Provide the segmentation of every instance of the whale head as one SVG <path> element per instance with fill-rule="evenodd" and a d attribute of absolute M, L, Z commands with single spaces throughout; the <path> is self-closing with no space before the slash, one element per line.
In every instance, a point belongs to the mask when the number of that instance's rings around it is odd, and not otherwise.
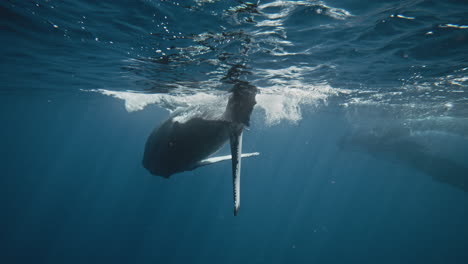
<path fill-rule="evenodd" d="M 258 91 L 256 87 L 244 81 L 237 81 L 234 86 L 231 90 L 232 93 L 229 99 L 224 115 L 224 119 L 231 122 L 242 124 L 249 127 L 250 121 L 250 117 L 254 107 L 256 103 L 255 97 Z"/>

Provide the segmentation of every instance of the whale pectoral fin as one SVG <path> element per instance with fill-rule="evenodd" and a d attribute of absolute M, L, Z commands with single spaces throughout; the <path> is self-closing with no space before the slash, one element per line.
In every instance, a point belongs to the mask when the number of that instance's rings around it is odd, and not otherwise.
<path fill-rule="evenodd" d="M 232 169 L 233 185 L 234 207 L 234 215 L 237 216 L 240 205 L 240 178 L 242 145 L 242 130 L 232 130 L 230 136 L 230 143 L 232 158 Z"/>
<path fill-rule="evenodd" d="M 227 155 L 223 156 L 211 157 L 200 161 L 195 165 L 193 169 L 204 166 L 213 164 L 224 161 L 231 160 L 232 156 L 230 155 Z M 247 153 L 241 154 L 241 157 L 244 158 L 250 157 L 257 156 L 261 153 L 257 152 L 253 152 L 251 153 Z"/>

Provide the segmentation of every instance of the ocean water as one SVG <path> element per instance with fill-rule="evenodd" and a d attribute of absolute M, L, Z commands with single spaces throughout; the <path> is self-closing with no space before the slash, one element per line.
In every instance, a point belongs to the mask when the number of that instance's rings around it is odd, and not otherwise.
<path fill-rule="evenodd" d="M 0 141 L 0 263 L 468 263 L 468 2 L 455 0 L 361 1 L 337 0 L 313 1 L 260 1 L 206 0 L 178 1 L 2 0 L 0 4 Z M 172 114 L 224 110 L 230 88 L 238 81 L 248 82 L 259 89 L 250 127 L 244 134 L 244 152 L 261 152 L 259 157 L 244 159 L 242 167 L 242 205 L 238 216 L 232 216 L 232 188 L 229 161 L 174 175 L 169 179 L 150 175 L 141 164 L 145 142 L 151 131 Z"/>

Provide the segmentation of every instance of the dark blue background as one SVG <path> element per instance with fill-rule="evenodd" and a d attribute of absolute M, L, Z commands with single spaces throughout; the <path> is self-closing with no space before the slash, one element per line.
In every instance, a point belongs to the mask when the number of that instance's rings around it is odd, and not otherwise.
<path fill-rule="evenodd" d="M 389 263 L 468 263 L 468 195 L 459 188 L 437 181 L 416 166 L 372 152 L 340 148 L 339 141 L 373 123 L 383 124 L 451 117 L 461 145 L 467 144 L 468 132 L 463 125 L 468 117 L 467 49 L 468 28 L 443 27 L 447 24 L 468 25 L 468 9 L 465 1 L 330 1 L 294 7 L 274 33 L 255 35 L 269 30 L 248 21 L 235 23 L 252 15 L 248 12 L 230 13 L 229 8 L 241 4 L 237 1 L 220 1 L 210 4 L 191 1 L 123 1 L 6 1 L 0 2 L 0 263 Z M 166 93 L 175 83 L 187 85 L 189 95 L 201 89 L 210 92 L 220 87 L 199 87 L 199 83 L 213 77 L 219 84 L 232 63 L 245 63 L 243 78 L 266 90 L 275 81 L 262 74 L 267 70 L 309 67 L 299 81 L 301 85 L 330 84 L 332 88 L 349 89 L 350 93 L 337 95 L 315 105 L 302 106 L 303 119 L 296 124 L 285 122 L 272 126 L 265 124 L 263 110 L 255 108 L 251 129 L 244 134 L 244 152 L 260 151 L 262 155 L 244 160 L 242 167 L 242 199 L 239 217 L 232 216 L 232 188 L 229 161 L 173 176 L 168 180 L 150 175 L 141 165 L 145 141 L 150 132 L 170 115 L 162 106 L 151 105 L 141 111 L 127 112 L 122 101 L 90 91 L 94 89 Z M 331 7 L 346 9 L 353 15 L 341 21 L 315 11 L 320 8 L 328 12 Z M 451 154 L 468 167 L 466 150 L 454 148 Z M 214 34 L 204 42 L 195 42 L 195 37 L 207 32 Z M 200 46 L 210 49 L 191 55 L 187 52 Z M 287 83 L 296 77 L 274 76 Z M 255 22 L 265 21 L 265 17 L 253 14 Z M 396 18 L 399 13 L 416 19 L 412 20 Z M 261 11 L 271 13 L 283 10 L 277 7 Z M 356 102 L 370 102 L 363 111 Z M 451 124 L 437 128 L 450 133 Z M 168 53 L 167 57 L 159 57 L 158 48 Z M 282 50 L 290 55 L 271 55 Z M 292 42 L 284 46 L 275 40 Z M 171 30 L 165 35 L 163 24 Z M 183 37 L 170 39 L 180 32 Z"/>
<path fill-rule="evenodd" d="M 280 125 L 269 128 L 254 124 L 244 137 L 245 151 L 261 151 L 261 156 L 245 160 L 243 166 L 241 211 L 238 217 L 232 217 L 231 184 L 229 163 L 218 164 L 175 176 L 168 180 L 150 175 L 140 165 L 145 139 L 155 125 L 166 117 L 167 113 L 155 107 L 134 113 L 127 113 L 120 102 L 107 97 L 84 93 L 75 95 L 73 100 L 61 100 L 60 96 L 38 94 L 25 96 L 5 95 L 1 97 L 2 128 L 0 136 L 2 142 L 0 198 L 2 208 L 1 227 L 1 255 L 4 263 L 102 263 L 240 263 L 344 263 L 463 263 L 467 258 L 468 228 L 466 224 L 468 201 L 465 193 L 447 185 L 438 183 L 419 171 L 358 152 L 344 152 L 336 147 L 337 138 L 347 131 L 347 124 L 335 113 L 323 112 L 308 116 L 298 126 Z"/>

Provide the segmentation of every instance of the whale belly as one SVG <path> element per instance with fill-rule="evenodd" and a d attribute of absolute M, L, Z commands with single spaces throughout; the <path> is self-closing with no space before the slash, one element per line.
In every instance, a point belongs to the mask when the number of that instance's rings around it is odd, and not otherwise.
<path fill-rule="evenodd" d="M 207 120 L 200 118 L 193 118 L 184 123 L 180 123 L 171 119 L 167 120 L 159 128 L 154 130 L 149 137 L 146 143 L 143 164 L 145 168 L 155 175 L 167 178 L 175 173 L 194 169 L 198 162 L 206 158 L 221 148 L 226 143 L 229 138 L 229 123 L 221 120 Z"/>

